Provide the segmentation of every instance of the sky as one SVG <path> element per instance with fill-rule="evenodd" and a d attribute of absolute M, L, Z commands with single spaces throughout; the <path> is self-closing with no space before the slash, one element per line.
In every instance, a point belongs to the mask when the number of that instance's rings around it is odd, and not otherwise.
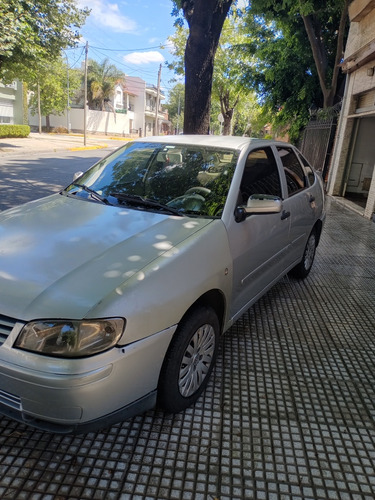
<path fill-rule="evenodd" d="M 168 49 L 160 49 L 160 45 L 166 44 L 168 36 L 172 35 L 175 30 L 173 26 L 175 19 L 171 14 L 173 5 L 171 0 L 78 0 L 77 4 L 81 7 L 88 6 L 92 11 L 80 31 L 83 37 L 77 48 L 65 50 L 71 67 L 80 67 L 85 58 L 84 47 L 88 41 L 88 57 L 101 62 L 106 58 L 119 69 L 127 75 L 140 77 L 149 84 L 157 85 L 159 68 L 162 64 L 161 77 L 161 87 L 166 94 L 176 84 L 169 81 L 176 75 L 166 68 L 165 61 L 172 61 L 173 57 Z"/>

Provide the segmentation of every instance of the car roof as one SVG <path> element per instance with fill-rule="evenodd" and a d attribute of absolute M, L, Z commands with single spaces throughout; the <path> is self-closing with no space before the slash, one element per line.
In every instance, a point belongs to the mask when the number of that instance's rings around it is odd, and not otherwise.
<path fill-rule="evenodd" d="M 277 141 L 246 137 L 232 136 L 206 135 L 169 135 L 165 136 L 156 136 L 139 138 L 134 141 L 139 142 L 150 142 L 165 143 L 183 145 L 195 145 L 216 147 L 240 150 L 249 146 L 250 144 L 259 147 L 278 143 Z M 285 145 L 287 143 L 279 143 Z"/>

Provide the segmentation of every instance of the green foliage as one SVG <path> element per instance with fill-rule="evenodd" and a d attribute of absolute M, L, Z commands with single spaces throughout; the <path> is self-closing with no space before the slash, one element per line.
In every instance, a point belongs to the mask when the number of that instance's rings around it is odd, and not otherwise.
<path fill-rule="evenodd" d="M 2 27 L 0 34 L 0 72 L 9 65 L 18 64 L 29 68 L 35 65 L 41 60 L 51 60 L 59 56 L 62 49 L 74 46 L 80 36 L 77 28 L 83 25 L 89 12 L 87 9 L 78 9 L 75 0 L 35 0 L 0 0 L 0 16 Z"/>
<path fill-rule="evenodd" d="M 221 112 L 226 119 L 233 115 L 232 133 L 238 133 L 250 123 L 251 134 L 261 134 L 260 124 L 272 123 L 273 133 L 283 132 L 288 128 L 291 140 L 295 141 L 309 119 L 309 108 L 313 106 L 319 109 L 329 107 L 339 100 L 344 77 L 338 69 L 348 28 L 347 17 L 348 0 L 252 0 L 246 10 L 242 12 L 232 10 L 232 21 L 224 26 L 215 59 L 212 107 L 216 108 L 215 101 L 221 101 L 220 110 L 212 111 L 211 129 L 218 130 L 217 111 Z M 183 26 L 183 18 L 179 17 L 176 22 L 177 30 L 171 40 L 174 44 L 176 61 L 169 66 L 179 74 L 183 74 L 186 40 L 189 33 Z M 250 98 L 251 93 L 256 93 L 261 112 L 256 112 L 253 118 L 242 118 L 239 106 Z M 178 16 L 183 9 L 184 17 L 194 2 L 174 0 L 174 13 Z M 226 25 L 229 26 L 229 41 L 225 39 Z M 239 22 L 233 24 L 233 18 Z"/>
<path fill-rule="evenodd" d="M 336 61 L 341 14 L 344 7 L 344 0 L 315 1 L 284 0 L 280 2 L 273 0 L 253 0 L 245 18 L 244 30 L 248 33 L 248 39 L 243 45 L 242 50 L 252 55 L 254 62 L 250 65 L 243 64 L 243 85 L 255 90 L 273 128 L 273 132 L 284 130 L 288 126 L 291 141 L 297 140 L 300 132 L 309 119 L 309 109 L 312 105 L 318 109 L 327 106 L 332 100 L 336 99 L 342 76 L 338 75 L 338 65 Z M 321 54 L 322 63 L 317 65 L 313 52 L 313 48 Z M 306 25 L 313 27 L 314 36 L 308 37 Z"/>
<path fill-rule="evenodd" d="M 105 59 L 100 63 L 94 60 L 88 60 L 88 77 L 87 81 L 88 91 L 88 103 L 90 109 L 96 109 L 105 110 L 105 103 L 109 102 L 113 95 L 115 86 L 117 82 L 125 78 L 125 75 L 114 65 L 109 63 L 109 59 Z"/>
<path fill-rule="evenodd" d="M 185 48 L 184 66 L 185 72 L 185 100 L 184 129 L 185 133 L 200 134 L 209 134 L 210 108 L 214 60 L 224 22 L 232 5 L 233 0 L 185 0 L 181 1 L 174 1 L 173 15 L 180 16 L 180 9 L 189 28 L 189 32 Z M 182 26 L 182 18 L 178 18 L 175 24 Z"/>
<path fill-rule="evenodd" d="M 245 40 L 241 27 L 242 17 L 234 13 L 227 19 L 224 24 L 215 58 L 213 84 L 213 99 L 219 100 L 220 108 L 220 112 L 224 120 L 221 132 L 224 136 L 232 133 L 232 121 L 235 110 L 243 109 L 242 103 L 252 99 L 254 94 L 252 90 L 242 85 L 242 68 L 244 63 L 251 64 L 251 60 L 240 50 Z"/>
<path fill-rule="evenodd" d="M 0 124 L 0 138 L 23 138 L 27 137 L 30 133 L 30 127 L 27 125 L 14 125 Z"/>
<path fill-rule="evenodd" d="M 330 107 L 337 101 L 339 89 L 343 80 L 343 76 L 340 72 L 339 66 L 349 25 L 347 13 L 350 0 L 284 0 L 280 2 L 273 0 L 252 0 L 249 16 L 261 23 L 266 24 L 272 22 L 279 39 L 282 38 L 285 42 L 285 46 L 281 53 L 286 54 L 292 53 L 299 58 L 300 62 L 313 77 L 318 91 L 312 102 L 318 107 Z"/>
<path fill-rule="evenodd" d="M 168 103 L 163 106 L 168 110 L 169 119 L 172 123 L 172 129 L 178 133 L 183 130 L 184 112 L 185 88 L 182 83 L 178 83 L 169 91 Z"/>
<path fill-rule="evenodd" d="M 308 109 L 309 105 L 319 97 L 317 78 L 311 60 L 309 49 L 303 36 L 298 31 L 292 36 L 287 37 L 278 35 L 274 24 L 259 24 L 259 18 L 251 18 L 249 13 L 247 21 L 250 26 L 252 35 L 249 43 L 243 46 L 244 51 L 249 51 L 255 59 L 255 64 L 243 67 L 243 85 L 255 90 L 259 100 L 274 129 L 282 128 L 289 124 L 291 140 L 298 138 L 300 127 L 304 125 L 309 118 Z"/>
<path fill-rule="evenodd" d="M 168 42 L 173 46 L 171 51 L 174 58 L 172 62 L 167 60 L 167 66 L 170 70 L 175 72 L 179 76 L 185 76 L 185 50 L 189 32 L 187 28 L 183 26 L 177 25 L 176 29 L 174 34 L 168 37 Z"/>
<path fill-rule="evenodd" d="M 38 86 L 39 84 L 41 112 L 42 116 L 47 116 L 51 114 L 61 114 L 67 109 L 68 101 L 68 91 L 67 86 L 69 77 L 69 89 L 70 101 L 72 95 L 80 88 L 81 82 L 80 83 L 81 76 L 79 71 L 75 70 L 69 69 L 61 58 L 56 61 L 39 65 L 36 79 L 34 76 L 27 82 L 29 88 L 33 93 L 30 99 L 29 106 L 33 114 L 36 114 L 38 110 Z"/>
<path fill-rule="evenodd" d="M 249 54 L 242 50 L 243 44 L 247 41 L 246 36 L 240 29 L 242 19 L 234 12 L 231 17 L 225 21 L 221 34 L 220 41 L 215 57 L 211 100 L 210 131 L 217 134 L 223 133 L 227 134 L 231 132 L 237 135 L 243 135 L 248 130 L 250 122 L 255 125 L 251 128 L 259 133 L 265 121 L 257 119 L 260 115 L 259 106 L 256 101 L 255 93 L 243 83 L 243 69 L 245 59 L 250 65 Z M 168 63 L 169 68 L 179 75 L 184 75 L 184 65 L 185 49 L 189 32 L 187 28 L 177 24 L 175 34 L 168 38 L 174 48 L 172 53 L 174 57 L 173 61 Z M 176 110 L 176 106 L 171 106 L 169 112 L 172 123 Z M 221 112 L 224 118 L 224 126 L 219 125 L 218 116 Z M 171 103 L 173 98 L 172 94 Z"/>

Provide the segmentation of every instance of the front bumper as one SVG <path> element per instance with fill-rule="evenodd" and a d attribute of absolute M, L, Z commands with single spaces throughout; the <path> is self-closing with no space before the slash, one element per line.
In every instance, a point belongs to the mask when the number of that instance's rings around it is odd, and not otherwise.
<path fill-rule="evenodd" d="M 129 345 L 112 349 L 104 353 L 88 358 L 70 360 L 47 357 L 11 348 L 13 338 L 17 335 L 12 333 L 8 339 L 0 348 L 0 413 L 14 419 L 36 427 L 55 432 L 85 432 L 107 426 L 155 406 L 157 385 L 162 362 L 176 327 L 175 326 Z"/>
<path fill-rule="evenodd" d="M 50 432 L 64 434 L 75 434 L 93 432 L 109 427 L 114 424 L 127 419 L 144 412 L 152 408 L 156 405 L 157 395 L 157 391 L 155 390 L 136 401 L 111 413 L 90 421 L 82 423 L 63 423 L 63 424 L 41 419 L 24 412 L 20 409 L 15 409 L 3 402 L 4 398 L 8 401 L 16 396 L 0 391 L 0 414 L 21 423 L 29 425 L 35 428 Z"/>

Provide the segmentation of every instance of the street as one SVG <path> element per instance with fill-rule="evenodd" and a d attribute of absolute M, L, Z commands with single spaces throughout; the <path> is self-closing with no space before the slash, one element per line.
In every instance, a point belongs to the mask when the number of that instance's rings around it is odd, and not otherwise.
<path fill-rule="evenodd" d="M 58 192 L 70 183 L 75 172 L 84 171 L 115 148 L 113 147 L 93 150 L 73 151 L 63 151 L 55 153 L 35 153 L 28 156 L 8 156 L 0 157 L 0 211 Z M 117 148 L 122 144 L 116 144 Z"/>

